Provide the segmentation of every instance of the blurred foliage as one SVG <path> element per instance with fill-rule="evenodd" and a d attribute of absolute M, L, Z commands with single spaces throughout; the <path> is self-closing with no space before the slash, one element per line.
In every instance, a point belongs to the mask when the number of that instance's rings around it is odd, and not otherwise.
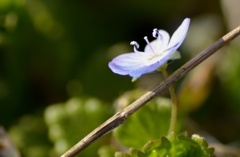
<path fill-rule="evenodd" d="M 5 131 L 1 126 L 0 129 L 0 157 L 19 157 L 19 155 L 18 151 L 14 148 L 9 139 Z"/>
<path fill-rule="evenodd" d="M 132 147 L 140 149 L 146 143 L 151 140 L 154 140 L 167 135 L 170 121 L 171 109 L 171 100 L 166 98 L 156 98 L 147 104 L 143 107 L 139 109 L 139 111 L 132 115 L 127 121 L 117 128 L 114 132 L 114 136 L 126 147 Z M 122 108 L 139 97 L 142 92 L 136 91 L 134 91 L 128 92 L 121 96 L 116 103 L 119 109 Z"/>
<path fill-rule="evenodd" d="M 89 130 L 92 130 L 105 121 L 113 113 L 109 109 L 106 104 L 102 102 L 95 98 L 88 98 L 84 99 L 80 98 L 72 98 L 64 104 L 55 104 L 50 106 L 46 108 L 44 115 L 45 120 L 48 126 L 48 135 L 50 139 L 54 144 L 54 152 L 59 156 L 69 149 L 75 144 L 89 132 Z M 82 152 L 79 156 L 91 157 L 97 155 L 97 151 L 100 146 L 109 142 L 105 139 L 97 142 L 92 145 L 91 149 L 87 149 Z"/>
<path fill-rule="evenodd" d="M 10 128 L 9 133 L 12 139 L 12 140 L 21 152 L 23 156 L 27 157 L 31 157 L 33 156 L 37 157 L 50 156 L 59 156 L 62 154 L 73 145 L 80 139 L 84 137 L 88 132 L 96 127 L 112 114 L 112 110 L 109 110 L 106 104 L 102 102 L 95 98 L 79 98 L 75 97 L 70 99 L 65 103 L 54 104 L 49 106 L 45 109 L 44 113 L 39 115 L 27 115 L 21 118 L 18 124 Z M 87 149 L 82 152 L 81 156 L 89 157 L 96 156 L 98 148 L 103 144 L 109 143 L 110 142 L 106 139 L 99 142 L 97 142 L 92 145 L 91 149 Z"/>
<path fill-rule="evenodd" d="M 49 156 L 53 157 L 58 155 L 82 138 L 114 113 L 112 102 L 120 95 L 135 88 L 141 92 L 149 90 L 162 80 L 160 73 L 155 73 L 143 76 L 135 83 L 130 82 L 132 78 L 115 75 L 108 69 L 107 64 L 112 58 L 120 54 L 133 51 L 129 45 L 130 41 L 135 40 L 140 44 L 140 49 L 144 49 L 145 43 L 143 37 L 147 35 L 151 41 L 151 33 L 153 28 L 163 29 L 172 34 L 184 17 L 191 17 L 190 29 L 183 45 L 180 49 L 182 59 L 172 63 L 168 69 L 170 73 L 211 44 L 229 30 L 240 24 L 239 16 L 238 1 L 230 0 L 202 0 L 156 1 L 152 0 L 148 1 L 141 0 L 137 1 L 112 1 L 108 0 L 98 1 L 85 0 L 68 2 L 63 0 L 0 0 L 0 123 L 9 133 L 10 138 L 15 146 L 20 150 L 22 156 Z M 238 38 L 229 45 L 211 57 L 174 85 L 178 94 L 180 119 L 178 132 L 185 130 L 184 118 L 188 117 L 198 123 L 201 129 L 195 128 L 194 133 L 202 134 L 201 130 L 205 130 L 218 139 L 218 144 L 236 150 L 236 155 L 240 151 L 240 127 L 239 123 L 240 101 L 238 94 L 240 90 L 239 77 L 240 62 L 238 58 L 240 50 Z M 83 156 L 98 154 L 102 157 L 113 156 L 115 151 L 122 151 L 123 144 L 128 143 L 127 147 L 135 147 L 139 149 L 145 144 L 147 139 L 138 144 L 131 141 L 124 142 L 125 138 L 132 136 L 134 131 L 131 127 L 127 128 L 125 134 L 120 134 L 119 130 L 134 123 L 137 130 L 147 129 L 155 139 L 165 135 L 167 122 L 163 122 L 164 126 L 154 124 L 168 118 L 162 116 L 162 111 L 158 110 L 160 105 L 156 99 L 128 119 L 115 133 L 114 137 L 109 136 L 89 147 L 83 152 Z M 130 102 L 121 101 L 116 110 L 121 109 L 123 104 L 127 105 L 138 97 L 130 95 Z M 144 116 L 154 122 L 150 123 L 145 122 Z M 169 97 L 167 90 L 161 95 Z M 156 115 L 156 120 L 148 115 Z M 223 149 L 216 149 L 216 154 Z M 133 123 L 137 120 L 142 122 Z"/>
<path fill-rule="evenodd" d="M 11 138 L 11 139 L 15 145 L 19 150 L 23 156 L 29 157 L 33 156 L 38 157 L 49 156 L 49 150 L 51 149 L 52 145 L 47 137 L 47 127 L 43 120 L 42 116 L 41 114 L 38 114 L 34 115 L 24 115 L 19 121 L 16 125 L 12 126 L 9 130 L 9 134 Z"/>

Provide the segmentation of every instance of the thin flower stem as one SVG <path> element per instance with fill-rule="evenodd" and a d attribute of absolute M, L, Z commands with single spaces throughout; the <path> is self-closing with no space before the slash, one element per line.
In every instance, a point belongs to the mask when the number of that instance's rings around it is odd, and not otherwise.
<path fill-rule="evenodd" d="M 175 128 L 177 117 L 177 99 L 174 88 L 173 89 L 173 85 L 171 85 L 169 86 L 169 90 L 171 97 L 172 103 L 172 107 L 171 116 L 169 129 L 168 133 L 169 137 L 171 134 L 174 134 Z M 162 69 L 161 72 L 162 72 L 165 79 L 169 78 L 168 77 L 168 74 L 166 70 L 167 69 Z"/>

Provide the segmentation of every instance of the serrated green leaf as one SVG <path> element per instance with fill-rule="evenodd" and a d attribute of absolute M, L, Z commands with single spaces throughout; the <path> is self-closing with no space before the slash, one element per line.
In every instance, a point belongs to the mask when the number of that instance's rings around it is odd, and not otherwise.
<path fill-rule="evenodd" d="M 192 136 L 192 140 L 197 142 L 201 147 L 208 147 L 208 145 L 204 138 L 199 136 L 200 135 L 195 134 L 193 135 Z"/>
<path fill-rule="evenodd" d="M 187 137 L 185 133 L 175 138 L 167 139 L 166 137 L 162 137 L 161 140 L 149 141 L 143 148 L 143 153 L 141 154 L 136 154 L 139 156 L 134 155 L 136 156 L 131 156 L 129 157 L 163 157 L 167 156 L 172 157 L 212 157 L 213 155 L 213 148 L 208 148 L 208 144 L 206 142 L 202 137 L 195 135 L 191 138 Z"/>
<path fill-rule="evenodd" d="M 180 133 L 178 136 L 179 139 L 187 139 L 188 137 L 188 133 L 186 132 L 182 132 L 184 133 Z"/>
<path fill-rule="evenodd" d="M 194 134 L 193 136 L 192 134 L 192 140 L 198 143 L 202 150 L 205 156 L 209 156 L 209 155 L 213 154 L 214 150 L 214 148 L 208 148 L 208 144 L 204 138 L 199 136 L 199 135 Z"/>

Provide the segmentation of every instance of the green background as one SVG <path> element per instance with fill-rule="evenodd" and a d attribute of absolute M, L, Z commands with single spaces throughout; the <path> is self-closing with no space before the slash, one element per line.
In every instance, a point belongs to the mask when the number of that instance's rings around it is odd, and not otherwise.
<path fill-rule="evenodd" d="M 74 123 L 74 135 L 79 133 L 83 125 L 86 130 L 74 139 L 73 144 L 109 117 L 114 114 L 114 102 L 117 97 L 130 90 L 139 89 L 146 91 L 159 83 L 163 79 L 160 73 L 156 73 L 145 75 L 133 84 L 130 77 L 117 75 L 111 72 L 107 65 L 114 57 L 120 54 L 134 51 L 129 44 L 133 40 L 138 42 L 142 51 L 145 45 L 144 36 L 149 36 L 149 41 L 153 39 L 151 33 L 154 28 L 164 29 L 171 34 L 175 31 L 185 17 L 191 17 L 190 28 L 186 39 L 179 50 L 182 55 L 182 59 L 173 62 L 168 68 L 169 74 L 175 70 L 233 28 L 240 25 L 239 15 L 237 13 L 237 5 L 226 0 L 214 0 L 210 1 L 204 0 L 172 0 L 166 1 L 158 0 L 128 0 L 116 1 L 104 0 L 100 1 L 94 0 L 80 0 L 76 1 L 56 0 L 0 0 L 0 123 L 9 133 L 13 143 L 20 151 L 23 156 L 29 156 L 24 150 L 30 145 L 42 142 L 48 151 L 54 144 L 54 140 L 47 136 L 50 126 L 44 115 L 50 107 L 59 104 L 66 105 L 72 98 L 76 98 L 86 106 L 87 101 L 93 99 L 99 101 L 102 110 L 96 109 L 97 114 L 91 115 L 87 109 L 83 113 L 79 111 L 73 119 L 85 117 L 84 123 Z M 192 72 L 174 85 L 179 99 L 179 114 L 187 119 L 187 125 L 190 120 L 195 122 L 204 130 L 208 132 L 224 144 L 239 142 L 240 136 L 239 114 L 240 110 L 240 99 L 239 95 L 240 87 L 240 54 L 239 39 L 236 40 L 203 63 Z M 17 141 L 18 137 L 31 134 L 34 129 L 38 132 L 28 141 L 20 138 L 20 146 Z M 168 97 L 167 91 L 161 95 Z M 187 126 L 184 130 L 192 131 Z M 66 134 L 73 134 L 70 129 Z M 108 136 L 105 143 L 109 143 Z M 60 120 L 62 125 L 66 127 L 64 123 Z M 200 131 L 196 128 L 193 132 Z"/>

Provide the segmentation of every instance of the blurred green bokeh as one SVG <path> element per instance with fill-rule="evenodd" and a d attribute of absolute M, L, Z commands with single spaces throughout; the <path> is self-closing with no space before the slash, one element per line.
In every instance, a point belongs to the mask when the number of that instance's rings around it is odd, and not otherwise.
<path fill-rule="evenodd" d="M 31 156 L 31 151 L 41 152 L 41 147 L 47 152 L 51 152 L 52 148 L 56 139 L 49 138 L 48 132 L 50 127 L 43 115 L 51 108 L 52 104 L 61 104 L 62 106 L 74 98 L 83 99 L 94 98 L 109 108 L 108 115 L 103 111 L 99 111 L 99 118 L 88 120 L 94 124 L 87 127 L 71 144 L 77 141 L 88 132 L 100 124 L 114 113 L 112 104 L 116 98 L 125 92 L 137 87 L 146 91 L 160 82 L 162 78 L 158 72 L 144 76 L 135 83 L 131 83 L 131 78 L 114 74 L 110 70 L 107 65 L 110 60 L 119 54 L 131 52 L 133 48 L 128 44 L 133 40 L 138 41 L 141 51 L 146 44 L 142 37 L 147 36 L 152 40 L 151 33 L 153 28 L 163 29 L 172 34 L 186 16 L 191 18 L 190 30 L 184 43 L 180 49 L 183 58 L 171 64 L 168 69 L 170 73 L 208 46 L 231 29 L 240 25 L 237 4 L 232 3 L 232 0 L 214 0 L 210 1 L 192 0 L 147 1 L 143 0 L 136 1 L 84 0 L 78 1 L 50 0 L 0 0 L 0 125 L 10 132 L 14 145 L 18 145 L 23 156 Z M 239 95 L 240 87 L 240 59 L 240 52 L 239 39 L 238 39 L 207 60 L 175 85 L 180 104 L 180 116 L 188 116 L 195 121 L 205 130 L 224 143 L 238 143 L 240 138 L 240 99 Z M 33 135 L 32 141 L 20 139 L 20 146 L 18 139 L 29 133 Z M 81 125 L 73 129 L 75 135 L 77 131 L 81 132 Z M 25 147 L 33 145 L 31 150 L 25 151 Z M 97 145 L 92 149 L 96 153 Z M 80 114 L 74 118 L 81 118 Z M 168 96 L 166 91 L 163 95 Z M 50 153 L 50 156 L 57 155 Z M 37 134 L 34 130 L 38 130 Z"/>

